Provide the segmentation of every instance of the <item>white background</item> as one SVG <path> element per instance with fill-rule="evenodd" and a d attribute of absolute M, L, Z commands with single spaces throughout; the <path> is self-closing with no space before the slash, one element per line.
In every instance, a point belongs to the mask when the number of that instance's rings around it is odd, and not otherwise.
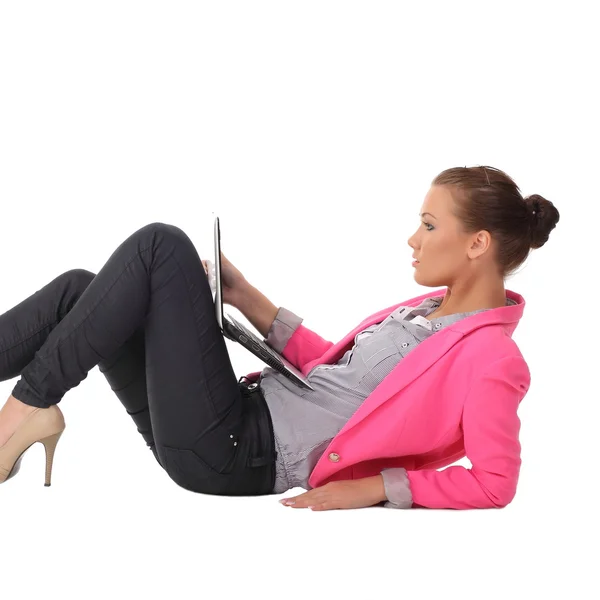
<path fill-rule="evenodd" d="M 420 224 L 418 212 L 433 177 L 450 166 L 492 165 L 511 174 L 525 195 L 539 193 L 556 204 L 562 218 L 548 241 L 505 286 L 524 295 L 527 305 L 514 337 L 530 367 L 533 383 L 520 408 L 523 463 L 517 496 L 506 509 L 469 511 L 368 509 L 318 512 L 281 507 L 280 495 L 242 498 L 205 496 L 181 489 L 162 471 L 97 368 L 60 403 L 68 426 L 57 448 L 52 487 L 43 488 L 44 450 L 40 443 L 28 450 L 20 473 L 0 488 L 0 597 L 5 598 L 298 598 L 467 598 L 596 597 L 597 495 L 598 420 L 596 279 L 598 252 L 598 142 L 597 33 L 591 3 L 344 2 L 138 2 L 105 0 L 101 2 L 3 2 L 0 6 L 0 84 L 1 314 L 64 271 L 79 267 L 97 272 L 117 246 L 135 230 L 155 220 L 176 224 L 190 235 L 203 258 L 212 258 L 212 210 L 221 215 L 223 252 L 270 300 L 303 316 L 307 326 L 334 342 L 375 311 L 429 291 L 414 282 L 408 238 Z M 231 361 L 238 376 L 264 367 L 255 357 L 228 340 Z M 6 398 L 17 381 L 1 383 Z"/>

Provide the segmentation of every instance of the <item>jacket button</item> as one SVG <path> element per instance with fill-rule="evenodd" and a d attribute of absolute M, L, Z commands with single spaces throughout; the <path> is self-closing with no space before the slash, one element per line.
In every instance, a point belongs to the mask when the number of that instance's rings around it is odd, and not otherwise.
<path fill-rule="evenodd" d="M 340 458 L 339 454 L 335 453 L 330 453 L 329 456 L 329 460 L 333 462 L 338 462 Z"/>

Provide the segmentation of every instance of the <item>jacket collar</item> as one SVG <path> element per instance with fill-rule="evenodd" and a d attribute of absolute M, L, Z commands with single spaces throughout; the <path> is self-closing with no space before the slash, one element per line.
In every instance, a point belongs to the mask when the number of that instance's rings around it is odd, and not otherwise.
<path fill-rule="evenodd" d="M 483 311 L 453 323 L 449 326 L 455 330 L 460 332 L 465 335 L 474 330 L 490 324 L 496 324 L 501 325 L 507 334 L 511 337 L 519 322 L 524 312 L 525 302 L 524 297 L 513 291 L 505 289 L 507 299 L 512 300 L 516 303 Z M 426 296 L 439 295 L 434 293 Z"/>

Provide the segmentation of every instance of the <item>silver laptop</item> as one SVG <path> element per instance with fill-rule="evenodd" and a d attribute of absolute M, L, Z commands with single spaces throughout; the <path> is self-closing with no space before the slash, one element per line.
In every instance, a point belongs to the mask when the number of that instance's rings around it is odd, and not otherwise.
<path fill-rule="evenodd" d="M 221 260 L 221 241 L 219 217 L 216 215 L 214 223 L 215 267 L 215 307 L 217 321 L 225 337 L 239 343 L 253 354 L 298 385 L 312 390 L 314 389 L 303 374 L 298 369 L 242 324 L 229 314 L 224 315 L 222 297 Z"/>

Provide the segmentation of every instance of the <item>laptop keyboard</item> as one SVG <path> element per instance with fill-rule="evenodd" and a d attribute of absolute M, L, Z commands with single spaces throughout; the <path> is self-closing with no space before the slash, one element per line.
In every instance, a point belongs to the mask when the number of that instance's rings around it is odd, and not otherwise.
<path fill-rule="evenodd" d="M 248 330 L 245 326 L 230 315 L 227 315 L 231 322 L 243 332 L 249 339 L 254 341 L 263 349 L 265 349 L 271 358 L 267 357 L 263 357 L 266 363 L 274 369 L 289 377 L 290 372 L 284 364 L 281 357 L 264 341 L 256 336 L 252 331 Z M 294 374 L 293 379 L 298 382 L 301 386 L 306 387 L 306 384 Z M 313 389 L 309 387 L 308 389 Z"/>
<path fill-rule="evenodd" d="M 248 337 L 253 340 L 257 343 L 264 349 L 273 356 L 279 361 L 280 359 L 279 355 L 262 340 L 258 338 L 255 334 L 246 328 L 243 324 L 239 322 L 234 318 L 232 316 L 228 315 L 232 322 Z"/>

